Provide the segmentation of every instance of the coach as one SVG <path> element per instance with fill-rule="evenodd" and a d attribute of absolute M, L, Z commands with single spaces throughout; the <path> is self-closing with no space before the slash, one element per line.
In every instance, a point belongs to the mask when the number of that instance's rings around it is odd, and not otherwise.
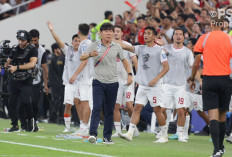
<path fill-rule="evenodd" d="M 208 111 L 210 123 L 210 130 L 213 143 L 214 147 L 214 151 L 212 157 L 221 157 L 225 150 L 223 144 L 224 137 L 226 129 L 226 113 L 229 109 L 229 103 L 231 98 L 230 81 L 229 76 L 231 72 L 230 65 L 230 59 L 232 52 L 232 41 L 230 36 L 222 31 L 222 27 L 220 27 L 223 22 L 223 17 L 220 18 L 216 17 L 211 17 L 212 32 L 201 36 L 194 47 L 194 51 L 196 56 L 192 71 L 190 86 L 192 90 L 195 85 L 194 80 L 197 69 L 198 69 L 201 56 L 203 53 L 203 61 L 204 65 L 203 72 L 203 88 L 202 86 L 203 94 L 202 93 L 203 101 L 203 110 Z"/>
<path fill-rule="evenodd" d="M 99 124 L 100 118 L 100 114 L 103 103 L 105 100 L 104 109 L 105 115 L 103 137 L 103 143 L 109 144 L 113 144 L 113 141 L 111 139 L 113 123 L 113 113 L 116 101 L 117 94 L 119 83 L 118 85 L 117 72 L 117 57 L 121 60 L 128 74 L 127 86 L 132 83 L 132 72 L 130 66 L 123 53 L 123 51 L 120 45 L 112 41 L 114 29 L 113 25 L 109 23 L 104 23 L 100 28 L 100 32 L 101 40 L 93 42 L 87 49 L 84 54 L 80 57 L 81 60 L 85 60 L 89 58 L 93 59 L 94 67 L 94 77 L 92 86 L 93 88 L 93 107 L 90 126 L 90 132 L 89 143 L 96 143 L 97 129 Z"/>

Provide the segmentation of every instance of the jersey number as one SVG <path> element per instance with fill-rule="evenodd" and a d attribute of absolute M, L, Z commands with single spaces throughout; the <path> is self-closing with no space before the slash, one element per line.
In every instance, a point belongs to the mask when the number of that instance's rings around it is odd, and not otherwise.
<path fill-rule="evenodd" d="M 178 104 L 183 104 L 184 102 L 184 98 L 179 98 L 179 100 Z"/>
<path fill-rule="evenodd" d="M 153 103 L 157 103 L 157 101 L 156 97 L 153 97 Z"/>
<path fill-rule="evenodd" d="M 131 92 L 126 92 L 126 98 L 130 99 L 131 95 Z"/>

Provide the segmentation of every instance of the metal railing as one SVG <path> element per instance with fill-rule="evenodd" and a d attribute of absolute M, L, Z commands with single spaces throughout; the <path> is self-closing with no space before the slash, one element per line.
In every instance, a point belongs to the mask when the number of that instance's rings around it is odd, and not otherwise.
<path fill-rule="evenodd" d="M 26 1 L 14 6 L 11 8 L 1 12 L 0 10 L 0 14 L 2 14 L 12 10 L 16 9 L 16 11 L 15 15 L 18 15 L 19 13 L 19 11 L 20 7 L 28 4 L 35 1 L 36 0 L 30 0 Z"/>

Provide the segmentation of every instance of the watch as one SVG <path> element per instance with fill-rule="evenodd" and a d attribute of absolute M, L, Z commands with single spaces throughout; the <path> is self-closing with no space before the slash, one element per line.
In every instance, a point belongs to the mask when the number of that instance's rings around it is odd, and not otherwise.
<path fill-rule="evenodd" d="M 17 65 L 17 70 L 19 70 L 19 65 Z"/>
<path fill-rule="evenodd" d="M 132 73 L 129 73 L 127 74 L 132 76 Z"/>

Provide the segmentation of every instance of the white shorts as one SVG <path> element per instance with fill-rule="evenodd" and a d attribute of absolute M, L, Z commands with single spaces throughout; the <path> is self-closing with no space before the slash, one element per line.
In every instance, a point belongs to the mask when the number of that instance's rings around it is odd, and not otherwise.
<path fill-rule="evenodd" d="M 65 85 L 64 100 L 64 104 L 69 104 L 74 105 L 74 98 L 79 98 L 78 90 L 78 86 L 73 84 L 67 84 Z"/>
<path fill-rule="evenodd" d="M 163 84 L 164 96 L 164 108 L 171 109 L 173 109 L 186 108 L 185 95 L 186 93 L 185 86 L 176 86 L 167 84 Z"/>
<path fill-rule="evenodd" d="M 134 82 L 132 83 L 128 86 L 127 86 L 120 84 L 119 85 L 117 96 L 116 103 L 122 105 L 126 103 L 127 102 L 134 101 L 134 88 L 135 84 Z"/>
<path fill-rule="evenodd" d="M 78 98 L 82 101 L 92 101 L 92 82 L 93 78 L 90 78 L 86 80 L 80 79 L 82 80 L 78 81 Z"/>
<path fill-rule="evenodd" d="M 149 87 L 141 85 L 139 85 L 138 90 L 136 96 L 135 104 L 136 102 L 136 104 L 140 104 L 144 106 L 146 105 L 149 100 L 151 107 L 155 107 L 158 106 L 163 107 L 164 103 L 164 99 L 163 96 L 164 94 L 163 89 L 161 85 L 158 85 L 154 87 Z"/>
<path fill-rule="evenodd" d="M 189 108 L 189 111 L 192 111 L 193 109 L 197 111 L 203 111 L 202 95 L 191 93 L 187 91 L 186 94 L 186 107 Z"/>

